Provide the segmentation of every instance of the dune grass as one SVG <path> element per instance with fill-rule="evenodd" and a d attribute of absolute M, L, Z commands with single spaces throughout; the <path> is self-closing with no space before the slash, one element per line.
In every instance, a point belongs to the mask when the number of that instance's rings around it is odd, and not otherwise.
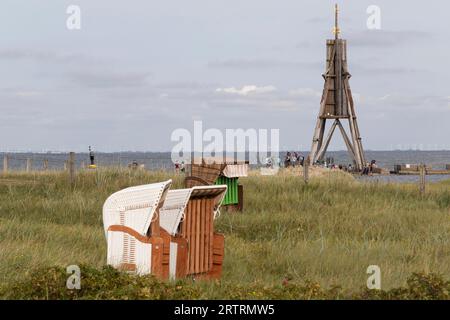
<path fill-rule="evenodd" d="M 369 265 L 378 265 L 381 269 L 383 290 L 405 285 L 407 278 L 414 272 L 435 273 L 450 279 L 450 181 L 428 185 L 425 196 L 420 196 L 416 185 L 361 183 L 343 174 L 331 173 L 325 177 L 312 178 L 307 186 L 299 176 L 251 176 L 240 180 L 244 186 L 245 208 L 243 213 L 228 213 L 224 211 L 216 221 L 216 229 L 226 235 L 225 258 L 221 282 L 199 282 L 189 284 L 199 290 L 203 298 L 218 298 L 229 297 L 226 293 L 229 288 L 244 286 L 276 286 L 282 283 L 302 283 L 313 280 L 325 288 L 337 286 L 350 290 L 358 290 L 364 287 L 368 276 L 365 271 Z M 170 178 L 174 179 L 174 188 L 181 187 L 182 177 L 156 172 L 103 169 L 102 170 L 78 172 L 75 186 L 70 186 L 65 172 L 29 173 L 12 173 L 0 176 L 0 288 L 14 285 L 38 268 L 75 264 L 101 268 L 106 263 L 106 243 L 102 227 L 101 209 L 104 201 L 112 193 L 125 187 L 164 180 Z"/>

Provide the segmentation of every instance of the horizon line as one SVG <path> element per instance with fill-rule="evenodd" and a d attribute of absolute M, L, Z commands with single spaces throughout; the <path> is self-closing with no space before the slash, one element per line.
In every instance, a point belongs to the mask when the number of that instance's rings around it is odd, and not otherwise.
<path fill-rule="evenodd" d="M 42 154 L 49 153 L 53 153 L 57 154 L 74 152 L 77 153 L 89 153 L 89 150 L 83 151 L 59 150 L 44 150 L 39 151 L 33 150 L 18 150 L 10 151 L 0 150 L 0 154 L 7 154 L 30 153 Z M 409 152 L 413 151 L 418 152 L 433 152 L 450 151 L 450 149 L 387 149 L 367 149 L 363 152 Z M 155 151 L 131 150 L 111 151 L 107 151 L 93 149 L 94 153 L 160 153 L 173 153 L 170 151 Z M 281 153 L 290 152 L 296 152 L 309 153 L 309 150 L 286 149 L 278 151 Z M 326 152 L 349 152 L 345 149 L 341 149 L 339 150 L 329 150 Z M 267 152 L 249 151 L 240 152 L 232 152 L 235 153 L 265 153 Z M 201 152 L 195 151 L 184 152 L 187 153 L 199 153 Z M 223 154 L 227 152 L 224 150 Z"/>

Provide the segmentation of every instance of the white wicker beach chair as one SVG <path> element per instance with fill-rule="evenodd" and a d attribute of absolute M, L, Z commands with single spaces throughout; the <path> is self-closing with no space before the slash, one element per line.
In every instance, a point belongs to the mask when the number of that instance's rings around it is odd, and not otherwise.
<path fill-rule="evenodd" d="M 214 218 L 219 215 L 219 209 L 225 195 L 227 189 L 227 185 L 217 185 L 213 186 L 198 186 L 191 188 L 174 190 L 170 190 L 167 195 L 163 206 L 160 211 L 160 220 L 161 228 L 165 230 L 162 235 L 170 244 L 169 274 L 171 278 L 179 278 L 188 275 L 192 275 L 206 277 L 220 277 L 222 267 L 224 243 L 224 236 L 214 232 Z"/>
<path fill-rule="evenodd" d="M 168 276 L 168 266 L 165 273 L 163 265 L 164 263 L 163 258 L 164 253 L 168 254 L 168 245 L 165 251 L 164 241 L 160 234 L 159 219 L 160 215 L 159 211 L 163 204 L 172 181 L 170 180 L 163 182 L 127 188 L 111 195 L 105 202 L 103 208 L 103 220 L 108 249 L 107 254 L 107 263 L 117 268 L 135 272 L 139 274 L 146 274 L 151 273 L 163 278 Z"/>

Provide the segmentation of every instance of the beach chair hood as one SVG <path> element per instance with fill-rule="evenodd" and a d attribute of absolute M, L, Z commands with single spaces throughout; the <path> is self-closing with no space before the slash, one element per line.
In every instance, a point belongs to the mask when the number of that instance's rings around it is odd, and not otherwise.
<path fill-rule="evenodd" d="M 167 195 L 163 206 L 160 211 L 160 224 L 162 228 L 166 230 L 169 234 L 174 235 L 177 233 L 179 225 L 183 218 L 188 201 L 192 198 L 199 197 L 215 197 L 214 213 L 214 217 L 218 216 L 220 211 L 219 210 L 227 189 L 227 185 L 214 185 L 212 186 L 198 186 L 191 188 L 172 190 L 169 191 Z"/>
<path fill-rule="evenodd" d="M 168 180 L 163 182 L 131 187 L 121 190 L 108 197 L 103 206 L 103 219 L 105 235 L 108 236 L 108 228 L 113 225 L 120 225 L 128 227 L 136 231 L 143 236 L 147 234 L 149 227 L 157 209 L 162 205 L 173 180 Z"/>

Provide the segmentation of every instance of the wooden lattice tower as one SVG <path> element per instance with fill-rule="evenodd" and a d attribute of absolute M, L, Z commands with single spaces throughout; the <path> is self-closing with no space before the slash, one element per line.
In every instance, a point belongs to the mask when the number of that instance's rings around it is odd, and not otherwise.
<path fill-rule="evenodd" d="M 349 153 L 354 162 L 355 169 L 360 170 L 365 166 L 365 159 L 352 96 L 349 84 L 349 80 L 351 76 L 348 71 L 347 62 L 346 40 L 339 38 L 340 29 L 338 23 L 338 7 L 336 4 L 335 11 L 335 24 L 334 31 L 335 39 L 331 40 L 327 40 L 327 52 L 326 71 L 323 75 L 325 82 L 320 106 L 320 110 L 315 129 L 309 160 L 312 164 L 323 159 L 336 127 L 339 127 Z M 340 119 L 349 119 L 350 138 L 347 134 L 342 124 Z M 325 128 L 327 118 L 334 121 L 325 139 L 324 138 Z"/>

